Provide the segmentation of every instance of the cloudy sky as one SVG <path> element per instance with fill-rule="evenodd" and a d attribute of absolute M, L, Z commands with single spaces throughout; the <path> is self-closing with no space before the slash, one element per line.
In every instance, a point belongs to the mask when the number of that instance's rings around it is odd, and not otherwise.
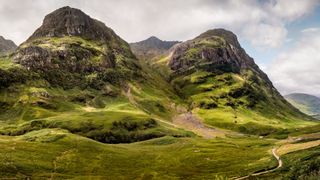
<path fill-rule="evenodd" d="M 300 92 L 320 95 L 320 59 L 320 4 L 320 0 L 89 0 L 0 0 L 0 35 L 13 40 L 18 44 L 27 39 L 42 22 L 45 15 L 60 7 L 68 5 L 72 7 L 79 8 L 91 16 L 102 21 L 108 26 L 115 30 L 121 37 L 129 42 L 133 42 L 145 39 L 153 35 L 165 40 L 185 40 L 190 39 L 209 29 L 216 28 L 226 28 L 237 34 L 242 45 L 258 64 L 269 76 L 277 88 L 284 94 L 295 92 Z"/>

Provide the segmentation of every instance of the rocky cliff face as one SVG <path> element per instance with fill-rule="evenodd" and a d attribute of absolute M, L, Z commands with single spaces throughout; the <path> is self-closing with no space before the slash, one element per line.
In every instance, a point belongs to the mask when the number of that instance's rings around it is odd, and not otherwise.
<path fill-rule="evenodd" d="M 176 47 L 169 63 L 170 68 L 175 71 L 182 71 L 187 69 L 195 65 L 199 65 L 204 64 L 207 66 L 213 66 L 207 70 L 216 70 L 220 68 L 225 71 L 229 72 L 235 72 L 239 73 L 243 69 L 252 68 L 256 70 L 259 70 L 258 66 L 256 66 L 252 58 L 247 55 L 238 42 L 236 36 L 231 32 L 226 30 L 220 29 L 214 29 L 216 30 L 211 30 L 204 33 L 192 40 L 185 42 L 181 44 Z"/>
<path fill-rule="evenodd" d="M 15 43 L 13 41 L 5 39 L 4 37 L 0 36 L 0 54 L 4 54 L 9 52 L 13 52 L 17 47 Z"/>
<path fill-rule="evenodd" d="M 261 71 L 254 61 L 245 51 L 240 45 L 235 34 L 229 31 L 222 29 L 214 29 L 206 32 L 193 39 L 180 44 L 175 47 L 169 62 L 169 66 L 174 72 L 179 73 L 192 69 L 203 69 L 207 71 L 219 73 L 226 73 L 230 72 L 235 73 L 240 73 L 248 71 L 246 70 L 251 70 L 263 79 L 269 84 L 272 85 L 271 81 L 269 79 L 265 73 Z"/>
<path fill-rule="evenodd" d="M 36 30 L 33 34 L 28 40 L 36 39 L 40 37 L 52 37 L 75 36 L 79 36 L 88 39 L 92 40 L 109 42 L 110 41 L 123 42 L 113 31 L 113 30 L 105 26 L 105 24 L 97 20 L 93 19 L 78 9 L 71 8 L 67 6 L 68 7 L 63 7 L 47 15 L 44 19 L 42 26 Z"/>
<path fill-rule="evenodd" d="M 134 54 L 140 59 L 144 59 L 149 60 L 157 56 L 163 55 L 165 53 L 172 47 L 177 44 L 181 42 L 177 41 L 163 41 L 156 37 L 153 36 L 143 41 L 138 42 L 134 43 L 131 43 L 130 46 Z"/>
<path fill-rule="evenodd" d="M 113 68 L 118 65 L 121 65 L 122 61 L 126 59 L 131 59 L 135 58 L 130 49 L 129 45 L 101 22 L 91 18 L 80 10 L 68 7 L 63 7 L 46 16 L 41 27 L 37 29 L 33 35 L 24 43 L 17 50 L 14 57 L 14 61 L 32 70 L 41 71 L 45 71 L 49 69 L 55 69 L 64 70 L 69 72 L 86 73 L 90 73 L 94 71 L 101 71 L 107 68 Z"/>

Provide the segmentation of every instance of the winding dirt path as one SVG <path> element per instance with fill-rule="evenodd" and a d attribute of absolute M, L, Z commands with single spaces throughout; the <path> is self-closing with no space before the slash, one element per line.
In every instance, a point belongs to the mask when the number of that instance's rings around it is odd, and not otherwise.
<path fill-rule="evenodd" d="M 267 170 L 260 172 L 255 173 L 245 176 L 237 178 L 233 178 L 231 179 L 237 180 L 241 180 L 246 179 L 253 176 L 257 176 L 273 172 L 282 167 L 283 166 L 283 162 L 280 158 L 280 157 L 277 153 L 277 148 L 273 148 L 272 151 L 273 156 L 277 159 L 278 163 L 278 166 L 272 169 Z"/>
<path fill-rule="evenodd" d="M 253 176 L 257 176 L 273 172 L 282 167 L 283 166 L 283 162 L 280 157 L 282 155 L 297 151 L 307 149 L 318 146 L 320 145 L 320 140 L 316 140 L 302 143 L 294 143 L 297 142 L 303 139 L 303 138 L 308 139 L 308 136 L 310 136 L 310 138 L 315 137 L 319 137 L 320 134 L 312 134 L 308 135 L 304 135 L 304 137 L 289 138 L 282 142 L 282 144 L 277 148 L 273 148 L 272 151 L 273 156 L 277 159 L 278 163 L 278 166 L 272 169 L 256 173 L 251 174 L 246 176 L 235 178 L 230 178 L 234 180 L 239 180 L 246 179 Z"/>

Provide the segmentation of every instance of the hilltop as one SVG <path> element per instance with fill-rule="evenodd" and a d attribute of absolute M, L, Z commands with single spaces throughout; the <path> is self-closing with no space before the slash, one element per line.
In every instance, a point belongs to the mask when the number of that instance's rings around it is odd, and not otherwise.
<path fill-rule="evenodd" d="M 181 42 L 177 41 L 164 41 L 154 36 L 152 36 L 147 39 L 139 42 L 134 43 L 130 43 L 130 46 L 134 54 L 140 59 L 150 60 L 151 59 L 155 57 L 160 56 L 166 53 L 170 48 L 179 43 Z"/>

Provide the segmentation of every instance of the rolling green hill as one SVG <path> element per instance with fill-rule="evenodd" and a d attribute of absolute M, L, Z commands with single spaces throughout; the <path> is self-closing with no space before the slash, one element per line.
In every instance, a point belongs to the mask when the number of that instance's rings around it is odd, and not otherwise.
<path fill-rule="evenodd" d="M 299 93 L 293 93 L 295 94 L 290 94 L 285 96 L 286 99 L 294 106 L 302 112 L 309 115 L 314 117 L 318 119 L 320 118 L 320 98 L 311 95 Z"/>
<path fill-rule="evenodd" d="M 128 43 L 123 40 L 111 29 L 77 9 L 64 6 L 46 16 L 41 27 L 12 54 L 0 59 L 0 147 L 0 178 L 35 179 L 197 179 L 222 179 L 239 177 L 277 167 L 277 161 L 272 154 L 272 149 L 298 139 L 306 141 L 317 141 L 320 135 L 316 134 L 310 138 L 303 135 L 318 132 L 320 128 L 319 123 L 296 109 L 281 96 L 267 77 L 241 47 L 233 33 L 222 29 L 210 30 L 192 40 L 181 43 L 159 57 L 146 62 L 144 58 L 138 59 L 132 52 Z"/>

